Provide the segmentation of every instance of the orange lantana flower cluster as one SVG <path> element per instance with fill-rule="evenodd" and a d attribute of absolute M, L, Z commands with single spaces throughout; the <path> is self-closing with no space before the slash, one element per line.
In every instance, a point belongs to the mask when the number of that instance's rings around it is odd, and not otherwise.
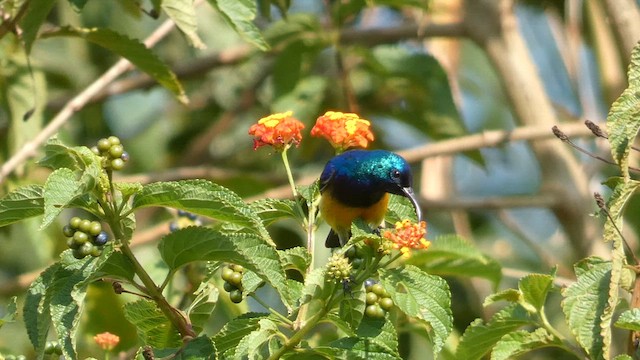
<path fill-rule="evenodd" d="M 254 136 L 254 149 L 267 145 L 271 145 L 277 150 L 281 151 L 292 144 L 298 145 L 302 138 L 301 131 L 304 127 L 303 123 L 293 117 L 291 111 L 273 114 L 259 120 L 257 124 L 252 125 L 249 130 L 249 135 Z"/>
<path fill-rule="evenodd" d="M 311 131 L 311 136 L 323 137 L 328 140 L 338 153 L 354 147 L 367 148 L 370 142 L 374 140 L 374 135 L 370 129 L 371 125 L 369 121 L 361 118 L 357 114 L 328 111 L 317 119 L 316 123 Z M 273 146 L 277 151 L 282 151 L 292 144 L 298 145 L 302 138 L 301 131 L 305 126 L 292 116 L 292 112 L 277 113 L 260 119 L 257 124 L 252 125 L 248 133 L 254 137 L 254 149 L 267 145 Z"/>
<path fill-rule="evenodd" d="M 111 350 L 118 344 L 120 340 L 119 336 L 112 334 L 108 332 L 103 332 L 105 333 L 101 333 L 94 336 L 94 341 L 104 350 L 110 351 Z"/>
<path fill-rule="evenodd" d="M 370 129 L 370 122 L 353 113 L 347 113 L 328 111 L 324 115 L 319 117 L 311 131 L 311 135 L 313 136 L 326 138 L 339 153 L 353 147 L 366 148 L 370 141 L 374 141 L 374 136 Z"/>
<path fill-rule="evenodd" d="M 413 223 L 409 220 L 405 220 L 396 223 L 394 229 L 384 231 L 383 237 L 394 243 L 393 247 L 400 250 L 400 251 L 406 259 L 411 256 L 411 249 L 427 249 L 431 244 L 431 242 L 425 239 L 426 231 L 426 221 L 421 221 L 418 223 Z"/>

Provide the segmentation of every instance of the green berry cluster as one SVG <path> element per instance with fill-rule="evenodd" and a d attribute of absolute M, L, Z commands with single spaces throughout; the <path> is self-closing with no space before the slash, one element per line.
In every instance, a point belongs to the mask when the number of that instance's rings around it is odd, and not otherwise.
<path fill-rule="evenodd" d="M 196 214 L 191 213 L 183 210 L 178 210 L 177 215 L 178 215 L 177 219 L 169 224 L 169 230 L 172 232 L 178 231 L 177 230 L 191 226 L 198 226 L 202 225 L 202 223 Z"/>
<path fill-rule="evenodd" d="M 225 281 L 224 286 L 224 290 L 229 293 L 230 300 L 234 303 L 240 303 L 242 300 L 242 294 L 243 286 L 242 281 L 244 269 L 241 265 L 233 264 L 229 264 L 222 269 L 221 277 Z"/>
<path fill-rule="evenodd" d="M 350 262 L 348 257 L 345 257 L 343 253 L 336 252 L 329 259 L 327 264 L 327 268 L 326 272 L 327 276 L 341 282 L 344 281 L 349 281 L 351 276 L 352 266 Z"/>
<path fill-rule="evenodd" d="M 89 255 L 96 257 L 100 255 L 103 247 L 107 242 L 109 238 L 107 233 L 103 231 L 100 222 L 87 220 L 76 217 L 72 217 L 69 221 L 69 223 L 63 227 L 63 234 L 68 238 L 67 243 L 68 247 L 72 249 L 73 256 L 78 259 L 81 259 Z"/>
<path fill-rule="evenodd" d="M 117 171 L 123 169 L 125 164 L 129 159 L 129 154 L 124 149 L 119 138 L 115 136 L 111 136 L 107 138 L 103 138 L 98 141 L 96 146 L 92 147 L 92 151 L 103 158 L 103 167 L 106 169 L 115 170 Z"/>
<path fill-rule="evenodd" d="M 363 266 L 364 262 L 364 260 L 362 252 L 363 252 L 361 248 L 357 247 L 356 245 L 352 245 L 352 246 L 345 250 L 344 255 L 348 258 L 350 263 L 354 270 L 355 269 L 359 269 Z"/>
<path fill-rule="evenodd" d="M 44 353 L 48 355 L 52 355 L 54 354 L 59 356 L 62 355 L 62 348 L 61 344 L 56 341 L 50 341 L 45 344 Z"/>
<path fill-rule="evenodd" d="M 366 300 L 365 314 L 369 317 L 374 318 L 384 318 L 385 314 L 394 306 L 393 300 L 390 298 L 388 293 L 381 284 L 372 279 L 365 280 Z"/>

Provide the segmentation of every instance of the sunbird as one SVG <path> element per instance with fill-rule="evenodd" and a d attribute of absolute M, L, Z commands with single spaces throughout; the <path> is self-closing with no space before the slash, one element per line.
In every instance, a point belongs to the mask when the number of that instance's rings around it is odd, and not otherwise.
<path fill-rule="evenodd" d="M 358 218 L 362 219 L 374 229 L 378 228 L 385 216 L 389 200 L 389 193 L 404 196 L 410 199 L 416 211 L 418 220 L 421 220 L 421 210 L 412 187 L 412 174 L 409 166 L 405 159 L 394 153 L 383 150 L 351 150 L 336 156 L 328 161 L 320 177 L 319 184 L 321 195 L 319 207 L 322 216 L 331 229 L 325 243 L 325 247 L 332 248 L 344 246 L 350 238 L 351 223 Z"/>

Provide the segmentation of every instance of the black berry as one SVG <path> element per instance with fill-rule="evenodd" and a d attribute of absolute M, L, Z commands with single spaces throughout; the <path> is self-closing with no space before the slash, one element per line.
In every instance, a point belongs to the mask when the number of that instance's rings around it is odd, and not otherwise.
<path fill-rule="evenodd" d="M 101 231 L 98 235 L 97 234 L 93 240 L 93 243 L 96 245 L 101 246 L 106 244 L 108 240 L 108 235 L 105 231 Z"/>

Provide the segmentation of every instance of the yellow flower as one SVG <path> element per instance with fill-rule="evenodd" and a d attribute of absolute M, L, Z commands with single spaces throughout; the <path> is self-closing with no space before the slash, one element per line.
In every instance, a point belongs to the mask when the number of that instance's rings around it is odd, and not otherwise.
<path fill-rule="evenodd" d="M 254 136 L 254 149 L 267 145 L 271 145 L 277 150 L 281 151 L 286 147 L 292 144 L 298 145 L 302 138 L 301 131 L 305 125 L 292 116 L 292 111 L 273 114 L 259 120 L 257 124 L 252 125 L 249 130 L 249 135 Z"/>
<path fill-rule="evenodd" d="M 374 136 L 370 129 L 370 122 L 353 113 L 347 113 L 328 111 L 317 119 L 315 126 L 311 129 L 311 135 L 313 136 L 326 138 L 339 153 L 353 147 L 366 148 L 370 142 L 374 140 Z"/>
<path fill-rule="evenodd" d="M 422 221 L 419 223 L 413 223 L 409 220 L 405 220 L 396 223 L 394 229 L 384 231 L 383 237 L 394 243 L 393 247 L 400 250 L 400 251 L 406 259 L 411 256 L 411 249 L 421 249 L 426 250 L 431 244 L 431 242 L 423 238 L 426 234 L 426 222 Z"/>
<path fill-rule="evenodd" d="M 117 335 L 112 334 L 108 332 L 103 332 L 105 333 L 101 333 L 94 336 L 94 341 L 103 349 L 109 351 L 113 349 L 119 343 L 120 339 Z"/>

